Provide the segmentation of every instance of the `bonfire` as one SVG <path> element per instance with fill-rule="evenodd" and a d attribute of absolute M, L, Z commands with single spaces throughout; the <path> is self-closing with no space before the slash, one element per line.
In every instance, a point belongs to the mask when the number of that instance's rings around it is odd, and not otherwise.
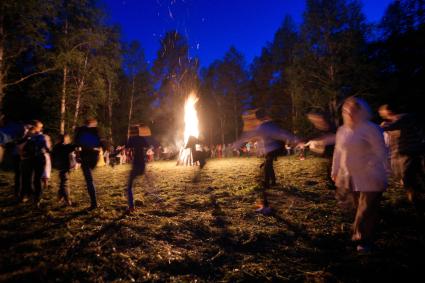
<path fill-rule="evenodd" d="M 176 165 L 184 165 L 189 166 L 194 165 L 193 156 L 193 152 L 194 146 L 197 141 L 199 137 L 199 128 L 198 126 L 199 122 L 195 106 L 199 99 L 195 93 L 191 92 L 187 98 L 185 102 L 184 109 L 184 136 L 183 145 L 180 150 L 179 157 Z"/>

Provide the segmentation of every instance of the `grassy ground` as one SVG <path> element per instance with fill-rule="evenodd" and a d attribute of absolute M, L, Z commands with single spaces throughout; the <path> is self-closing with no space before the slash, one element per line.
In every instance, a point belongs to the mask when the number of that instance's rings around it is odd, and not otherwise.
<path fill-rule="evenodd" d="M 193 167 L 176 167 L 174 162 L 157 162 L 149 164 L 147 176 L 139 179 L 135 187 L 136 204 L 139 208 L 134 215 L 125 215 L 126 198 L 124 190 L 130 166 L 106 167 L 97 169 L 94 174 L 101 209 L 86 212 L 89 202 L 80 170 L 71 174 L 72 197 L 75 203 L 73 207 L 63 207 L 56 201 L 57 179 L 55 171 L 48 191 L 44 193 L 42 206 L 38 210 L 29 203 L 19 204 L 14 203 L 11 172 L 0 172 L 0 281 L 89 281 L 93 282 L 116 281 L 138 282 L 143 281 L 260 281 L 356 282 L 377 279 L 381 282 L 413 279 L 413 275 L 422 275 L 425 267 L 425 220 L 409 205 L 404 202 L 404 195 L 400 188 L 391 185 L 382 204 L 377 243 L 379 250 L 371 255 L 357 255 L 349 240 L 351 216 L 342 214 L 338 209 L 325 178 L 325 160 L 310 157 L 302 162 L 294 157 L 283 157 L 275 164 L 279 185 L 270 190 L 270 200 L 276 214 L 268 217 L 254 212 L 257 197 L 260 159 L 246 158 L 210 160 L 202 171 Z"/>

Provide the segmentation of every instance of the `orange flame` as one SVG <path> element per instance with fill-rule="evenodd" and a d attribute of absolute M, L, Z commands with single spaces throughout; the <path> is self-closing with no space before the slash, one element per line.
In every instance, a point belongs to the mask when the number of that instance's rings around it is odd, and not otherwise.
<path fill-rule="evenodd" d="M 195 136 L 193 137 L 199 138 L 199 130 L 198 126 L 199 122 L 197 115 L 197 112 L 195 108 L 195 104 L 197 103 L 199 99 L 194 92 L 191 92 L 188 97 L 185 103 L 184 110 L 184 121 L 185 125 L 184 134 L 184 144 L 186 145 L 190 136 Z"/>
<path fill-rule="evenodd" d="M 199 99 L 194 92 L 191 92 L 185 102 L 184 109 L 184 122 L 185 126 L 184 131 L 184 142 L 183 146 L 180 150 L 179 158 L 177 164 L 178 165 L 193 165 L 193 158 L 192 153 L 190 148 L 186 148 L 190 137 L 192 136 L 199 139 L 199 122 L 195 106 Z"/>

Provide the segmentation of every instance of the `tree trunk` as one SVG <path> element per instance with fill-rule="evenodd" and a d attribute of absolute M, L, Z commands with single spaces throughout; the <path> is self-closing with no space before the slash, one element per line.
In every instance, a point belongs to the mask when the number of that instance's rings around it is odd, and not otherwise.
<path fill-rule="evenodd" d="M 297 119 L 297 115 L 295 97 L 295 93 L 294 91 L 290 91 L 291 99 L 292 108 L 291 111 L 292 112 L 291 114 L 292 120 L 291 118 L 292 126 L 292 131 L 294 132 L 296 130 L 295 127 L 297 125 L 296 121 Z"/>
<path fill-rule="evenodd" d="M 209 146 L 211 147 L 213 144 L 213 130 L 214 132 L 213 126 L 214 126 L 212 122 L 210 122 L 209 125 L 210 132 L 209 135 Z"/>
<path fill-rule="evenodd" d="M 75 129 L 77 125 L 80 108 L 82 92 L 85 84 L 85 72 L 87 67 L 88 61 L 88 53 L 85 58 L 84 66 L 81 77 L 77 86 L 76 95 L 76 105 L 75 109 L 73 122 L 72 127 L 73 131 Z"/>
<path fill-rule="evenodd" d="M 133 103 L 135 87 L 135 78 L 133 75 L 132 82 L 132 87 L 130 101 L 129 111 L 128 118 L 128 126 L 127 139 L 129 138 L 130 132 L 131 121 L 133 108 Z"/>
<path fill-rule="evenodd" d="M 238 123 L 239 117 L 237 109 L 236 98 L 236 97 L 234 94 L 233 99 L 233 109 L 234 113 L 233 118 L 234 118 L 235 136 L 235 141 L 239 139 L 239 121 Z"/>
<path fill-rule="evenodd" d="M 109 124 L 108 131 L 108 139 L 109 145 L 113 145 L 112 128 L 112 88 L 112 82 L 109 78 L 108 80 L 108 126 Z"/>
<path fill-rule="evenodd" d="M 61 98 L 60 117 L 60 134 L 64 135 L 63 134 L 65 133 L 65 121 L 66 107 L 66 103 L 67 85 L 67 81 L 68 69 L 66 65 L 63 69 L 63 76 L 62 93 Z"/>
<path fill-rule="evenodd" d="M 81 96 L 83 85 L 84 87 L 84 82 L 82 82 L 77 89 L 76 98 L 76 103 L 74 115 L 72 126 L 73 131 L 76 128 L 78 120 L 79 113 L 80 111 Z"/>
<path fill-rule="evenodd" d="M 223 126 L 224 122 L 222 117 L 220 117 L 220 129 L 221 139 L 221 143 L 224 144 L 224 133 Z"/>
<path fill-rule="evenodd" d="M 338 106 L 337 99 L 335 98 L 333 98 L 329 103 L 330 119 L 333 124 L 333 126 L 336 128 L 334 129 L 338 128 L 339 124 L 338 109 L 337 104 Z"/>
<path fill-rule="evenodd" d="M 4 88 L 5 84 L 4 79 L 5 81 L 5 76 L 4 69 L 5 71 L 4 62 L 4 34 L 3 23 L 4 17 L 2 12 L 0 10 L 0 109 L 2 109 L 2 103 L 4 95 Z"/>
<path fill-rule="evenodd" d="M 63 77 L 62 94 L 61 99 L 60 118 L 60 134 L 64 134 L 65 132 L 65 122 L 66 116 L 65 118 L 66 111 L 66 107 L 67 89 L 68 69 L 69 68 L 65 65 L 63 69 Z M 69 21 L 65 20 L 64 33 L 66 37 L 68 33 L 68 22 Z"/>

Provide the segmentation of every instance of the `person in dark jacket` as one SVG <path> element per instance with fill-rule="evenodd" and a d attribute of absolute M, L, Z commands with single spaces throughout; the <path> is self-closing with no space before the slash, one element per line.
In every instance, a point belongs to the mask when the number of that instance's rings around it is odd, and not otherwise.
<path fill-rule="evenodd" d="M 75 141 L 74 144 L 80 149 L 79 154 L 81 161 L 81 167 L 83 172 L 87 187 L 88 192 L 90 199 L 91 205 L 88 209 L 94 209 L 98 207 L 95 185 L 94 184 L 92 174 L 92 170 L 96 167 L 98 160 L 101 147 L 101 140 L 98 132 L 97 123 L 97 119 L 91 118 L 86 120 L 85 125 L 82 126 L 76 129 L 74 137 Z"/>
<path fill-rule="evenodd" d="M 134 181 L 137 177 L 144 174 L 146 165 L 146 158 L 145 151 L 148 146 L 145 138 L 139 135 L 139 129 L 136 125 L 130 128 L 130 136 L 125 148 L 131 149 L 133 152 L 132 168 L 129 176 L 127 188 L 128 206 L 128 212 L 133 212 L 135 208 L 134 205 L 133 193 L 132 189 Z"/>
<path fill-rule="evenodd" d="M 393 105 L 386 104 L 379 107 L 379 114 L 385 120 L 381 125 L 383 130 L 389 134 L 389 142 L 391 165 L 392 172 L 397 179 L 401 180 L 403 186 L 406 190 L 408 200 L 414 204 L 418 204 L 418 198 L 419 194 L 424 192 L 425 186 L 425 174 L 423 164 L 425 149 L 425 138 L 423 126 L 415 115 L 410 113 L 403 113 Z"/>
<path fill-rule="evenodd" d="M 23 144 L 21 155 L 22 183 L 21 200 L 23 201 L 25 197 L 34 192 L 34 201 L 37 206 L 39 206 L 42 193 L 42 176 L 45 169 L 46 160 L 45 157 L 45 153 L 48 153 L 50 150 L 45 137 L 42 133 L 43 125 L 40 121 L 36 120 L 32 122 L 32 128 L 29 130 L 29 134 L 26 140 Z"/>
<path fill-rule="evenodd" d="M 264 143 L 265 157 L 265 162 L 260 166 L 264 166 L 263 197 L 263 204 L 257 211 L 266 215 L 271 213 L 265 191 L 271 185 L 276 185 L 276 178 L 273 166 L 274 161 L 283 147 L 282 142 L 283 141 L 300 146 L 300 140 L 294 135 L 282 129 L 266 115 L 266 111 L 260 107 L 255 113 L 256 118 L 261 122 L 255 129 L 245 133 L 243 135 L 240 139 L 233 144 L 233 148 L 239 149 L 242 144 L 247 141 L 254 138 L 258 138 Z"/>
<path fill-rule="evenodd" d="M 72 204 L 70 197 L 70 192 L 68 183 L 70 168 L 71 170 L 71 159 L 70 155 L 75 149 L 75 145 L 70 143 L 71 140 L 69 134 L 65 134 L 60 136 L 59 142 L 54 146 L 52 151 L 53 155 L 53 164 L 55 168 L 59 171 L 59 176 L 60 182 L 58 194 L 59 201 L 64 201 L 65 205 L 71 206 Z"/>

